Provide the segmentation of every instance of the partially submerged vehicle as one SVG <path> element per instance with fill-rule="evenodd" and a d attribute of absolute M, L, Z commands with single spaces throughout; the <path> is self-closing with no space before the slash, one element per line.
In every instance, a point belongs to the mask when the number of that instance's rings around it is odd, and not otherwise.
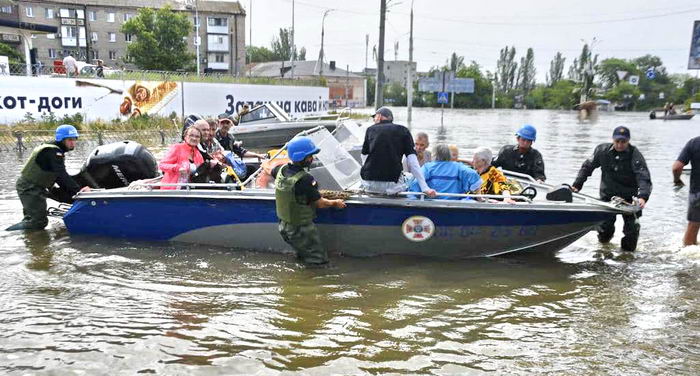
<path fill-rule="evenodd" d="M 321 165 L 311 170 L 321 187 L 330 187 L 346 199 L 347 209 L 320 210 L 316 221 L 325 247 L 329 252 L 355 256 L 368 256 L 386 254 L 411 255 L 445 258 L 462 258 L 498 255 L 515 252 L 553 252 L 568 246 L 604 221 L 618 214 L 635 212 L 638 208 L 619 202 L 609 203 L 569 191 L 560 197 L 538 198 L 535 190 L 551 187 L 520 176 L 524 190 L 513 205 L 494 200 L 502 196 L 462 194 L 439 194 L 447 196 L 455 196 L 461 200 L 426 199 L 421 193 L 405 192 L 395 196 L 380 196 L 368 194 L 358 189 L 360 164 L 347 150 L 347 145 L 340 142 L 324 128 L 320 127 L 306 132 L 322 150 L 318 155 Z M 240 184 L 178 184 L 178 190 L 162 190 L 158 179 L 138 181 L 122 188 L 90 191 L 78 194 L 63 219 L 71 234 L 160 241 L 171 241 L 268 251 L 292 252 L 291 247 L 283 241 L 278 232 L 274 190 L 254 186 L 255 175 Z M 353 140 L 359 134 L 357 129 L 343 133 Z"/>
<path fill-rule="evenodd" d="M 258 149 L 279 147 L 283 145 L 297 134 L 318 126 L 322 126 L 332 132 L 340 120 L 339 115 L 332 115 L 324 117 L 317 116 L 294 119 L 279 106 L 273 102 L 269 102 L 255 107 L 240 117 L 239 124 L 231 128 L 229 133 L 237 140 L 242 141 L 246 148 L 251 148 Z"/>

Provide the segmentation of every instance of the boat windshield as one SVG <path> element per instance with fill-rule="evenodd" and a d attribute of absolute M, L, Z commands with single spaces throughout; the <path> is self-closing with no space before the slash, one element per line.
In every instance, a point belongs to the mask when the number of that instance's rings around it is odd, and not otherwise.
<path fill-rule="evenodd" d="M 333 133 L 336 139 L 341 144 L 349 147 L 362 144 L 364 140 L 364 134 L 366 130 L 366 127 L 361 127 L 355 122 L 351 120 L 345 120 L 338 125 Z"/>
<path fill-rule="evenodd" d="M 276 119 L 275 114 L 266 106 L 260 106 L 253 109 L 249 112 L 245 114 L 241 117 L 240 124 L 245 125 L 244 123 L 262 120 L 272 119 Z"/>
<path fill-rule="evenodd" d="M 308 135 L 321 150 L 315 157 L 323 164 L 324 169 L 332 180 L 342 189 L 347 189 L 359 183 L 360 179 L 360 165 L 333 136 L 328 130 L 324 129 Z"/>

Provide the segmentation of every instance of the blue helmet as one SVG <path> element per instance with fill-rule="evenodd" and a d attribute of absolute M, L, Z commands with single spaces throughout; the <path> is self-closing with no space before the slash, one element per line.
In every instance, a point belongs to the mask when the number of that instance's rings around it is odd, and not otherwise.
<path fill-rule="evenodd" d="M 309 137 L 296 137 L 290 141 L 287 148 L 288 155 L 292 162 L 299 162 L 303 161 L 306 157 L 312 155 L 317 154 L 320 150 Z"/>
<path fill-rule="evenodd" d="M 527 124 L 526 124 L 519 128 L 519 129 L 516 133 L 516 135 L 527 140 L 534 141 L 536 140 L 536 136 L 537 132 L 535 127 L 531 125 Z"/>
<path fill-rule="evenodd" d="M 77 129 L 72 125 L 64 124 L 57 127 L 55 134 L 55 140 L 58 142 L 62 141 L 67 138 L 78 138 L 79 136 Z"/>

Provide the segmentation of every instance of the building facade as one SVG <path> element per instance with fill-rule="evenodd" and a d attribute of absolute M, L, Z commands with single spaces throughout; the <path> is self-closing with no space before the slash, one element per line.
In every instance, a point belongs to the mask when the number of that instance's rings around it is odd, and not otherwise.
<path fill-rule="evenodd" d="M 187 39 L 189 51 L 194 54 L 196 50 L 196 25 L 199 24 L 200 46 L 200 70 L 204 72 L 218 72 L 236 75 L 242 73 L 245 62 L 245 20 L 246 14 L 239 2 L 191 0 L 186 2 L 155 0 L 73 0 L 43 1 L 19 0 L 17 4 L 19 21 L 58 26 L 59 32 L 55 34 L 32 35 L 32 45 L 36 50 L 36 59 L 46 66 L 51 66 L 55 60 L 59 60 L 70 53 L 78 60 L 93 63 L 97 59 L 103 60 L 107 66 L 135 69 L 134 65 L 130 63 L 127 54 L 127 45 L 136 38 L 120 31 L 122 24 L 137 14 L 139 8 L 149 7 L 158 9 L 167 6 L 178 12 L 185 12 L 194 26 Z"/>
<path fill-rule="evenodd" d="M 403 86 L 403 87 L 407 87 L 409 69 L 411 69 L 412 77 L 412 81 L 417 81 L 417 75 L 416 71 L 417 63 L 415 62 L 409 63 L 409 61 L 404 61 L 396 60 L 394 61 L 384 61 L 384 67 L 385 83 L 397 83 Z"/>

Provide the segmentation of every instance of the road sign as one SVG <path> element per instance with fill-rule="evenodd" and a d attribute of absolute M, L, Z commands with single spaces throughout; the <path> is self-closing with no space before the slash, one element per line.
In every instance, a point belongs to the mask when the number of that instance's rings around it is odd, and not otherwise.
<path fill-rule="evenodd" d="M 656 76 L 655 72 L 653 67 L 650 67 L 646 72 L 646 77 L 651 80 L 652 78 L 653 80 Z"/>
<path fill-rule="evenodd" d="M 629 77 L 628 81 L 631 85 L 635 85 L 635 86 L 639 84 L 639 76 L 635 75 Z"/>
<path fill-rule="evenodd" d="M 474 79 L 468 78 L 456 78 L 447 83 L 446 87 L 446 91 L 457 93 L 474 93 Z"/>
<path fill-rule="evenodd" d="M 449 96 L 448 92 L 438 92 L 437 95 L 437 103 L 440 104 L 448 104 L 449 102 Z"/>

